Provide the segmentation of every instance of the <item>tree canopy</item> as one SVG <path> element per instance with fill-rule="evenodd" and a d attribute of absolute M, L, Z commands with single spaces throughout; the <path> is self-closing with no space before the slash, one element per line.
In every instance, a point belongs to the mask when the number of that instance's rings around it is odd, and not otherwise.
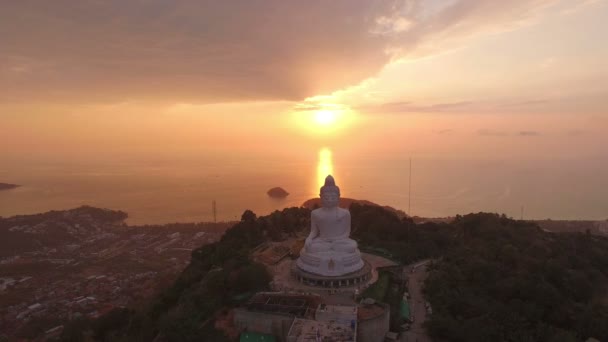
<path fill-rule="evenodd" d="M 432 336 L 441 340 L 450 341 L 577 341 L 591 337 L 608 340 L 608 306 L 606 302 L 608 279 L 608 239 L 586 234 L 555 234 L 542 231 L 533 223 L 512 220 L 500 215 L 479 213 L 457 217 L 452 225 L 458 233 L 457 237 L 441 258 L 434 262 L 424 288 L 427 299 L 433 306 L 433 314 L 427 328 Z"/>
<path fill-rule="evenodd" d="M 578 341 L 591 337 L 608 341 L 608 239 L 588 234 L 556 234 L 545 232 L 532 223 L 514 220 L 495 214 L 482 213 L 459 216 L 451 223 L 430 223 L 416 224 L 409 218 L 399 218 L 395 213 L 376 206 L 355 204 L 350 207 L 352 218 L 352 234 L 362 249 L 382 253 L 404 264 L 430 258 L 434 259 L 423 290 L 434 311 L 426 326 L 432 337 L 441 341 L 531 341 Z M 193 251 L 190 263 L 171 287 L 166 290 L 143 309 L 115 311 L 93 323 L 76 322 L 74 326 L 66 326 L 63 339 L 73 341 L 83 340 L 85 331 L 98 341 L 175 341 L 226 340 L 221 332 L 214 330 L 212 322 L 215 314 L 222 308 L 234 306 L 248 294 L 267 289 L 271 278 L 264 266 L 249 259 L 252 249 L 267 240 L 279 241 L 304 233 L 310 225 L 310 210 L 305 208 L 289 208 L 260 217 L 249 211 L 244 212 L 241 220 L 226 232 L 219 242 L 203 246 Z"/>

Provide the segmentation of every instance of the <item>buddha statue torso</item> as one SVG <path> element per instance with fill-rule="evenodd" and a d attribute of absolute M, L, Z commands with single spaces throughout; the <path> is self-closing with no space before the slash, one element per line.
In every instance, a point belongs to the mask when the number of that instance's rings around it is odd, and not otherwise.
<path fill-rule="evenodd" d="M 364 267 L 356 241 L 349 238 L 351 229 L 351 217 L 349 211 L 338 206 L 339 202 L 340 192 L 332 176 L 328 176 L 321 190 L 321 201 L 323 206 L 311 212 L 311 231 L 301 252 L 297 264 L 302 269 L 312 273 L 330 276 L 336 276 L 354 272 Z"/>
<path fill-rule="evenodd" d="M 321 208 L 314 210 L 311 215 L 311 223 L 315 226 L 311 232 L 315 231 L 316 236 L 312 238 L 330 239 L 335 239 L 348 238 L 350 234 L 350 224 L 351 219 L 349 211 L 338 207 L 332 208 Z"/>

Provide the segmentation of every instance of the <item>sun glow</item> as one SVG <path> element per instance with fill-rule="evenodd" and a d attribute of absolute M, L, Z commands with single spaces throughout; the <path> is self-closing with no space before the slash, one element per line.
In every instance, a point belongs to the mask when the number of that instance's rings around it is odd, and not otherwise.
<path fill-rule="evenodd" d="M 315 113 L 315 122 L 320 125 L 325 126 L 329 126 L 336 122 L 337 117 L 337 113 L 333 111 L 329 110 L 320 110 Z"/>
<path fill-rule="evenodd" d="M 290 122 L 299 130 L 314 136 L 325 138 L 329 136 L 336 137 L 344 132 L 349 128 L 354 125 L 358 118 L 357 113 L 344 104 L 328 103 L 320 103 L 314 102 L 308 103 L 306 101 L 297 105 L 292 109 Z"/>

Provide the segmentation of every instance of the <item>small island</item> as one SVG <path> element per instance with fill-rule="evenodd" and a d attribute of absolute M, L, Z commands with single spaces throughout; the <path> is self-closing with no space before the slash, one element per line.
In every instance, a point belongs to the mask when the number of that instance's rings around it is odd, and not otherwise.
<path fill-rule="evenodd" d="M 20 185 L 4 183 L 0 183 L 0 191 L 4 190 L 8 190 L 16 188 L 20 186 Z"/>
<path fill-rule="evenodd" d="M 269 196 L 273 198 L 284 198 L 288 196 L 289 194 L 286 190 L 280 187 L 276 187 L 271 189 L 267 191 L 268 196 Z"/>

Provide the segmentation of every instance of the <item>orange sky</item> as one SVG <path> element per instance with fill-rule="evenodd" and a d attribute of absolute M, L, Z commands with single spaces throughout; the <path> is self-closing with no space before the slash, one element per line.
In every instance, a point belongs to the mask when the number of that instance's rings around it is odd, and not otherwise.
<path fill-rule="evenodd" d="M 314 6 L 307 2 L 276 1 L 235 3 L 190 1 L 162 2 L 35 1 L 26 0 L 0 5 L 0 153 L 6 161 L 40 161 L 193 160 L 209 154 L 239 156 L 256 154 L 292 158 L 314 155 L 325 145 L 344 155 L 390 156 L 395 154 L 443 158 L 605 158 L 608 144 L 608 44 L 603 43 L 608 29 L 608 6 L 605 1 L 519 0 L 502 2 L 453 0 L 449 1 L 327 1 Z M 325 126 L 315 120 L 320 110 L 336 116 L 336 120 Z"/>

